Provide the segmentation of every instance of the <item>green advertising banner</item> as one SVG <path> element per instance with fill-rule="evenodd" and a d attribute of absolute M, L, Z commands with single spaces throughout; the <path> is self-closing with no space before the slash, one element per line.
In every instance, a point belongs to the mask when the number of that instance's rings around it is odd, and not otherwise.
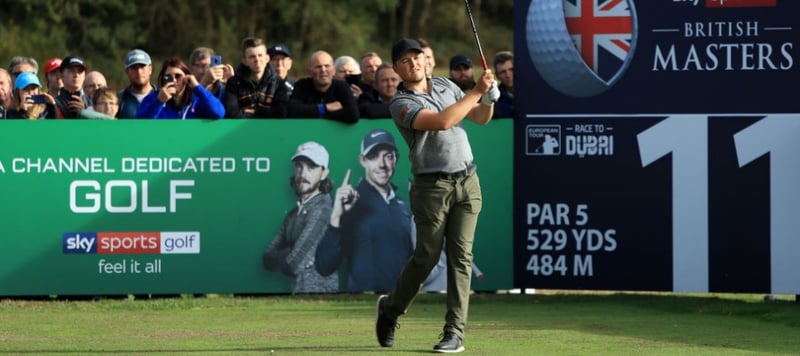
<path fill-rule="evenodd" d="M 383 128 L 394 134 L 400 153 L 393 182 L 397 187 L 397 195 L 408 202 L 409 172 L 408 149 L 391 120 L 363 120 L 355 126 L 321 120 L 55 121 L 0 121 L 0 237 L 4 243 L 0 255 L 0 296 L 220 293 L 290 293 L 292 279 L 279 272 L 265 271 L 261 255 L 278 231 L 286 214 L 297 205 L 297 198 L 289 182 L 294 170 L 291 158 L 300 144 L 312 140 L 325 146 L 330 154 L 330 174 L 335 189 L 341 183 L 348 168 L 352 170 L 351 184 L 355 185 L 365 174 L 359 160 L 361 140 L 370 129 Z M 474 245 L 475 262 L 485 278 L 473 281 L 473 290 L 512 289 L 512 120 L 497 120 L 483 127 L 466 122 L 482 183 L 484 202 Z"/>

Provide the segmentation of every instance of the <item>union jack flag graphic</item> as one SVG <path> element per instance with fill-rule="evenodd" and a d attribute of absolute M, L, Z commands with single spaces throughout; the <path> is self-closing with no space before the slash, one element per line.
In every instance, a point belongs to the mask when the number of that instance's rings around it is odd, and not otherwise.
<path fill-rule="evenodd" d="M 564 0 L 565 21 L 569 32 L 582 58 L 597 75 L 606 80 L 611 79 L 625 63 L 631 49 L 634 31 L 634 21 L 628 0 Z"/>

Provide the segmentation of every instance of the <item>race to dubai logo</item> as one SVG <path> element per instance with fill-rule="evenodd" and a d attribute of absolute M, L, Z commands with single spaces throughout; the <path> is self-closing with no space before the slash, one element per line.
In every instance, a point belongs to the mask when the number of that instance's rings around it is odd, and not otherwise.
<path fill-rule="evenodd" d="M 621 78 L 631 61 L 635 49 L 638 25 L 633 0 L 532 0 L 527 14 L 526 33 L 529 54 L 539 74 L 554 89 L 566 95 L 577 97 L 589 97 L 598 95 L 609 89 Z"/>

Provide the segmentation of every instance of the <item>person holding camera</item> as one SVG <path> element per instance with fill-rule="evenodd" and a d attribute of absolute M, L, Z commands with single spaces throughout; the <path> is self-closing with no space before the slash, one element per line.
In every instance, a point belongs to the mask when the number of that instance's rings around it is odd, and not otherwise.
<path fill-rule="evenodd" d="M 83 88 L 85 80 L 87 67 L 84 60 L 80 57 L 76 55 L 69 55 L 62 60 L 60 67 L 63 85 L 58 95 L 55 99 L 57 108 L 59 112 L 59 117 L 66 119 L 75 119 L 79 118 L 78 113 L 82 110 L 92 108 L 91 98 L 84 92 Z"/>
<path fill-rule="evenodd" d="M 281 79 L 273 69 L 269 66 L 270 58 L 264 41 L 259 38 L 247 37 L 242 42 L 242 62 L 236 70 L 235 75 L 227 81 L 225 100 L 226 118 L 285 118 L 289 99 L 289 94 L 286 87 Z"/>
<path fill-rule="evenodd" d="M 165 59 L 158 77 L 158 84 L 160 88 L 157 92 L 152 92 L 144 98 L 136 114 L 136 118 L 169 119 L 216 119 L 223 118 L 225 114 L 224 106 L 216 97 L 201 85 L 185 63 L 178 56 Z"/>
<path fill-rule="evenodd" d="M 359 98 L 363 92 L 361 86 L 361 77 L 362 73 L 358 63 L 352 56 L 341 56 L 336 58 L 334 62 L 335 71 L 334 78 L 339 80 L 346 81 L 349 85 L 354 97 Z"/>
<path fill-rule="evenodd" d="M 16 78 L 14 85 L 13 95 L 11 99 L 11 105 L 6 113 L 6 119 L 27 119 L 31 120 L 44 119 L 58 119 L 55 99 L 49 94 L 41 92 L 41 85 L 37 75 L 31 72 L 22 72 Z"/>
<path fill-rule="evenodd" d="M 189 56 L 190 64 L 190 69 L 195 77 L 200 79 L 200 83 L 216 97 L 224 102 L 225 94 L 225 86 L 228 79 L 234 75 L 234 68 L 229 64 L 223 64 L 221 56 L 217 55 L 213 49 L 208 47 L 196 47 Z"/>

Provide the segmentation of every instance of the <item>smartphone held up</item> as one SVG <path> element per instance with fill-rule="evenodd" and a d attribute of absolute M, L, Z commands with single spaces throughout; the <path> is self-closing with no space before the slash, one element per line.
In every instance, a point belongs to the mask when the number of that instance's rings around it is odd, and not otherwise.
<path fill-rule="evenodd" d="M 347 74 L 345 77 L 345 81 L 349 84 L 354 85 L 352 84 L 359 85 L 361 79 L 361 75 L 359 74 Z"/>
<path fill-rule="evenodd" d="M 174 75 L 167 73 L 169 74 L 164 74 L 162 81 L 164 84 L 165 85 L 169 83 L 171 83 L 175 81 Z"/>
<path fill-rule="evenodd" d="M 40 94 L 36 95 L 32 95 L 30 96 L 30 100 L 35 104 L 46 104 L 46 98 L 44 95 Z"/>
<path fill-rule="evenodd" d="M 215 67 L 221 65 L 222 65 L 222 56 L 218 55 L 215 55 L 211 56 L 211 61 L 210 65 L 211 67 Z"/>

